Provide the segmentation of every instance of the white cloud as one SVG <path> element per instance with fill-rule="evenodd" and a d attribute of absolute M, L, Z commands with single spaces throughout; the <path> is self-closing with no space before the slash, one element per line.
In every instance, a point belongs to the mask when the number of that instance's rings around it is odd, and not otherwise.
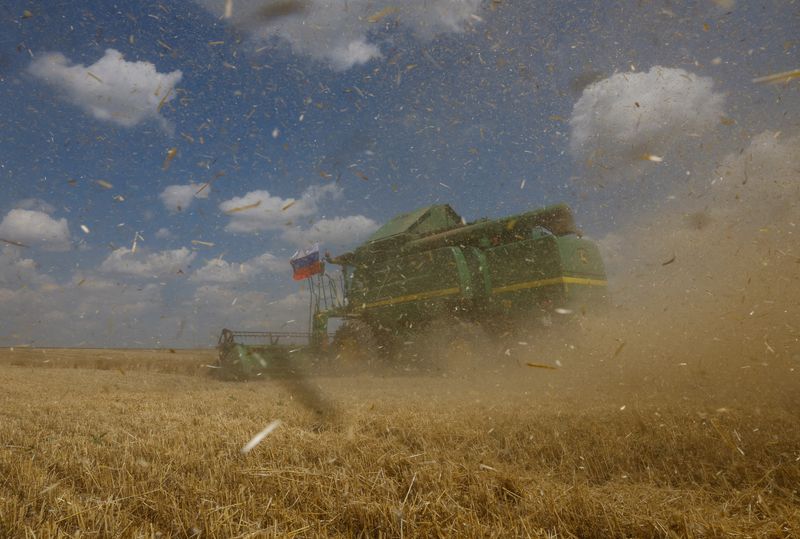
<path fill-rule="evenodd" d="M 341 196 L 341 189 L 333 183 L 322 186 L 312 186 L 305 190 L 299 198 L 289 198 L 285 199 L 272 195 L 266 190 L 252 191 L 241 197 L 235 197 L 220 204 L 219 208 L 224 212 L 230 212 L 231 220 L 225 229 L 231 232 L 239 232 L 250 233 L 278 229 L 297 219 L 311 216 L 317 214 L 319 202 L 326 197 L 337 198 Z"/>
<path fill-rule="evenodd" d="M 345 45 L 340 45 L 335 47 L 326 53 L 327 58 L 331 64 L 336 70 L 343 71 L 347 70 L 358 64 L 363 64 L 373 59 L 381 58 L 382 54 L 377 46 L 366 42 L 363 38 L 359 38 L 350 42 Z"/>
<path fill-rule="evenodd" d="M 269 252 L 242 263 L 229 262 L 218 258 L 207 261 L 205 265 L 199 268 L 189 277 L 192 282 L 212 283 L 226 283 L 243 282 L 251 279 L 266 272 L 283 273 L 290 274 L 290 266 L 288 260 L 281 260 Z"/>
<path fill-rule="evenodd" d="M 190 280 L 194 282 L 219 283 L 227 283 L 240 282 L 252 277 L 252 268 L 243 263 L 235 263 L 225 261 L 219 258 L 215 258 L 207 261 L 205 265 L 199 268 L 190 276 Z"/>
<path fill-rule="evenodd" d="M 280 39 L 288 43 L 294 52 L 326 63 L 334 69 L 345 70 L 383 56 L 379 47 L 368 40 L 370 36 L 384 28 L 387 23 L 395 23 L 422 39 L 430 39 L 444 32 L 460 32 L 480 9 L 482 0 L 407 0 L 400 2 L 389 0 L 328 0 L 324 2 L 298 0 L 276 3 L 282 6 L 264 4 L 263 0 L 236 0 L 230 21 L 260 40 Z M 226 0 L 196 0 L 218 17 L 224 14 Z"/>
<path fill-rule="evenodd" d="M 260 271 L 266 271 L 275 273 L 286 272 L 290 272 L 290 265 L 288 261 L 289 260 L 281 259 L 272 254 L 267 252 L 250 260 L 248 264 Z"/>
<path fill-rule="evenodd" d="M 723 112 L 724 96 L 712 90 L 713 79 L 698 76 L 681 69 L 656 66 L 646 73 L 619 73 L 588 86 L 574 106 L 570 121 L 571 131 L 570 147 L 574 156 L 584 159 L 601 174 L 605 170 L 609 177 L 625 178 L 620 168 L 627 167 L 640 170 L 647 163 L 646 155 L 660 156 L 665 162 L 675 161 L 682 148 L 689 148 L 699 145 L 698 138 L 718 125 Z"/>
<path fill-rule="evenodd" d="M 207 198 L 210 190 L 208 186 L 200 191 L 202 185 L 191 183 L 184 185 L 170 185 L 166 187 L 159 196 L 162 202 L 167 209 L 172 212 L 179 212 L 187 209 L 195 198 Z"/>
<path fill-rule="evenodd" d="M 35 261 L 29 258 L 23 258 L 21 255 L 22 249 L 10 246 L 5 246 L 0 249 L 0 288 L 21 288 L 44 283 L 50 282 L 50 279 L 38 272 L 38 267 Z"/>
<path fill-rule="evenodd" d="M 71 244 L 67 220 L 63 218 L 57 220 L 52 218 L 48 214 L 41 211 L 21 209 L 12 209 L 3 219 L 0 223 L 0 238 L 32 246 L 37 246 L 49 251 L 64 251 L 69 249 Z"/>
<path fill-rule="evenodd" d="M 159 228 L 155 234 L 156 239 L 171 239 L 175 237 L 174 235 L 168 228 L 162 227 L 163 228 Z"/>
<path fill-rule="evenodd" d="M 184 247 L 179 249 L 162 251 L 154 253 L 145 253 L 141 249 L 135 252 L 127 248 L 119 248 L 113 251 L 101 264 L 100 271 L 110 273 L 140 277 L 162 277 L 176 274 L 179 270 L 184 271 L 197 254 Z"/>
<path fill-rule="evenodd" d="M 185 306 L 185 310 L 193 310 L 202 316 L 206 313 L 213 313 L 213 319 L 201 319 L 200 324 L 209 328 L 208 333 L 218 333 L 222 327 L 244 330 L 249 330 L 304 331 L 308 314 L 309 297 L 306 291 L 293 292 L 283 297 L 275 299 L 261 291 L 238 291 L 214 284 L 210 284 L 197 287 L 191 305 Z"/>
<path fill-rule="evenodd" d="M 45 283 L 39 286 L 4 288 L 0 284 L 0 303 L 3 307 L 0 311 L 0 342 L 12 345 L 30 343 L 35 345 L 74 346 L 107 346 L 156 345 L 153 337 L 162 333 L 160 316 L 166 309 L 159 284 L 132 286 L 92 275 L 60 285 Z"/>
<path fill-rule="evenodd" d="M 379 227 L 378 223 L 362 215 L 355 215 L 330 219 L 321 219 L 307 229 L 297 228 L 286 229 L 282 235 L 285 240 L 298 246 L 302 246 L 317 242 L 327 246 L 339 247 L 353 245 L 362 241 Z"/>
<path fill-rule="evenodd" d="M 165 129 L 168 125 L 159 112 L 162 106 L 174 98 L 173 88 L 182 78 L 182 72 L 158 73 L 153 63 L 142 61 L 126 61 L 120 52 L 107 48 L 103 57 L 91 65 L 71 64 L 62 53 L 47 53 L 34 59 L 28 69 L 31 74 L 63 92 L 65 98 L 97 119 L 111 122 L 127 127 L 132 127 L 148 119 L 158 120 Z"/>

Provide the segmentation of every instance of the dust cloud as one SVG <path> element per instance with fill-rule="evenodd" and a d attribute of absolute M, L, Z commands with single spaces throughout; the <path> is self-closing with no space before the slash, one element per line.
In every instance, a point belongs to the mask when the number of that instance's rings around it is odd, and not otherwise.
<path fill-rule="evenodd" d="M 425 341 L 432 365 L 457 385 L 476 388 L 492 398 L 522 392 L 529 394 L 531 402 L 554 401 L 580 407 L 613 402 L 622 406 L 634 399 L 669 403 L 689 400 L 714 409 L 736 406 L 776 405 L 794 408 L 800 372 L 800 245 L 798 238 L 800 212 L 800 137 L 787 137 L 778 132 L 764 132 L 753 137 L 747 146 L 722 158 L 710 177 L 677 187 L 655 211 L 648 209 L 599 240 L 608 271 L 610 300 L 607 307 L 557 316 L 547 328 L 537 319 L 498 340 L 489 338 L 478 328 L 466 325 L 454 332 Z"/>

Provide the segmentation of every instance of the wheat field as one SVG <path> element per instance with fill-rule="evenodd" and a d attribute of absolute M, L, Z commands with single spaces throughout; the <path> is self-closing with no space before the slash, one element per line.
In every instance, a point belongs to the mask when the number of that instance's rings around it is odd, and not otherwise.
<path fill-rule="evenodd" d="M 577 366 L 566 354 L 559 369 L 531 369 L 520 349 L 489 364 L 445 371 L 316 376 L 305 381 L 330 405 L 325 411 L 307 409 L 287 379 L 224 383 L 207 375 L 214 351 L 5 349 L 0 354 L 0 537 L 793 537 L 800 533 L 800 434 L 792 358 L 766 366 L 733 361 L 726 365 L 661 363 L 664 372 L 656 373 L 652 363 L 629 361 L 631 352 L 609 342 L 607 347 L 570 350 L 584 358 Z M 276 418 L 283 423 L 247 455 L 239 451 L 251 437 Z"/>

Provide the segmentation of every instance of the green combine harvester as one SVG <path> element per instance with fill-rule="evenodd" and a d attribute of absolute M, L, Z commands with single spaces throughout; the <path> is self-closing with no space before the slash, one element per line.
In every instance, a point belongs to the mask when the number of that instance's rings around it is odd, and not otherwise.
<path fill-rule="evenodd" d="M 345 345 L 362 347 L 363 357 L 383 356 L 390 362 L 402 345 L 437 322 L 479 324 L 489 336 L 498 336 L 519 325 L 547 318 L 553 313 L 580 313 L 607 302 L 606 274 L 597 246 L 579 235 L 569 206 L 557 205 L 509 217 L 467 223 L 448 205 L 434 205 L 394 217 L 354 251 L 325 260 L 342 268 L 338 281 L 327 274 L 320 275 L 312 289 L 308 334 L 282 334 L 275 332 L 239 332 L 224 330 L 219 343 L 221 368 L 242 377 L 252 377 L 302 363 L 322 363 L 332 361 Z M 339 318 L 342 324 L 333 336 L 328 334 L 328 321 Z M 256 338 L 270 339 L 260 343 L 247 342 Z"/>

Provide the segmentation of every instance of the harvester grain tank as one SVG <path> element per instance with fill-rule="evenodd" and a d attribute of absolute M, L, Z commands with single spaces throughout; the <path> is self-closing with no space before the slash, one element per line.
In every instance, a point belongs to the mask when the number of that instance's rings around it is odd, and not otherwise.
<path fill-rule="evenodd" d="M 438 317 L 453 317 L 498 328 L 506 324 L 547 314 L 557 308 L 566 310 L 583 309 L 603 302 L 606 294 L 606 279 L 603 264 L 596 245 L 578 234 L 571 210 L 564 204 L 493 220 L 483 219 L 466 225 L 448 205 L 435 205 L 397 216 L 387 223 L 354 251 L 329 260 L 343 267 L 346 303 L 343 308 L 329 314 L 360 321 L 384 341 L 423 329 L 426 323 Z"/>

